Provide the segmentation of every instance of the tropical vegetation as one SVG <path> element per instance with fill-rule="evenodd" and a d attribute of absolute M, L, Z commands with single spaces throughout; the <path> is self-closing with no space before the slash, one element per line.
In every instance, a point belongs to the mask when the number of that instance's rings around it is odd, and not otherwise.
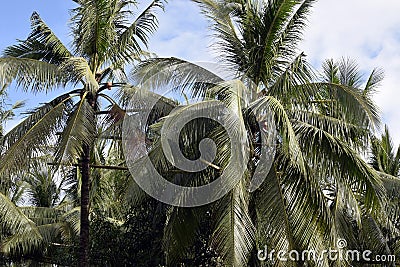
<path fill-rule="evenodd" d="M 309 64 L 305 55 L 297 48 L 314 0 L 194 0 L 208 20 L 215 40 L 214 48 L 218 55 L 218 65 L 229 73 L 229 79 L 218 70 L 203 67 L 175 57 L 159 58 L 146 51 L 150 35 L 156 31 L 158 23 L 156 14 L 168 3 L 156 0 L 136 16 L 136 0 L 75 0 L 76 6 L 71 12 L 72 47 L 66 47 L 36 12 L 31 16 L 32 31 L 28 38 L 6 48 L 0 60 L 0 85 L 4 94 L 15 86 L 32 93 L 57 90 L 61 92 L 56 98 L 27 112 L 24 119 L 0 137 L 0 263 L 11 266 L 43 263 L 67 266 L 366 266 L 363 260 L 331 258 L 322 251 L 337 247 L 343 241 L 347 250 L 371 250 L 373 255 L 397 255 L 398 259 L 371 263 L 380 266 L 395 266 L 400 263 L 400 149 L 395 150 L 387 126 L 380 137 L 381 124 L 379 110 L 372 98 L 383 77 L 383 70 L 375 69 L 364 76 L 355 61 L 346 58 L 325 60 L 319 71 Z M 227 171 L 227 182 L 232 189 L 220 199 L 206 205 L 187 207 L 165 204 L 150 197 L 138 185 L 124 152 L 123 128 L 125 119 L 148 112 L 149 117 L 139 126 L 151 162 L 165 179 L 183 186 L 201 186 L 217 180 L 223 171 Z M 163 130 L 181 119 L 184 111 L 208 109 L 216 102 L 223 103 L 229 111 L 223 118 L 230 123 L 225 125 L 201 116 L 188 122 L 179 133 L 179 150 L 190 160 L 201 159 L 200 142 L 206 138 L 213 140 L 216 148 L 215 158 L 205 170 L 196 173 L 182 170 L 170 162 L 163 149 Z M 276 257 L 260 259 L 267 251 L 316 251 L 317 258 L 283 261 Z M 0 103 L 1 124 L 12 118 L 19 103 L 13 106 Z M 159 100 L 151 109 L 135 98 L 138 94 L 154 96 Z M 232 134 L 242 142 L 238 149 L 231 149 Z M 265 148 L 265 135 L 276 132 L 268 142 L 274 153 Z M 234 178 L 244 165 L 246 169 L 238 182 Z M 243 166 L 230 165 L 232 157 L 238 158 Z M 269 169 L 262 160 L 272 155 Z M 175 195 L 176 202 L 184 201 L 185 195 Z M 173 93 L 162 96 L 157 94 L 166 89 Z M 252 180 L 261 174 L 262 181 Z"/>

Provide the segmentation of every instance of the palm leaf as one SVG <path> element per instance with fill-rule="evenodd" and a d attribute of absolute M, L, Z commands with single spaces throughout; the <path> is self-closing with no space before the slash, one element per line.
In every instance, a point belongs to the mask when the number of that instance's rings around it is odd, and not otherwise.
<path fill-rule="evenodd" d="M 164 236 L 164 243 L 163 245 L 166 252 L 167 258 L 167 266 L 175 266 L 179 264 L 190 252 L 191 246 L 196 238 L 199 225 L 199 218 L 197 218 L 197 213 L 195 209 L 187 208 L 171 207 L 168 213 Z"/>
<path fill-rule="evenodd" d="M 117 38 L 118 38 L 117 42 L 113 45 L 112 54 L 111 52 L 112 62 L 118 62 L 122 60 L 125 62 L 132 62 L 132 59 L 136 59 L 131 55 L 137 55 L 141 54 L 142 50 L 139 41 L 143 44 L 147 46 L 148 42 L 149 35 L 154 33 L 158 26 L 158 21 L 154 11 L 165 8 L 162 0 L 153 0 L 147 7 L 135 20 L 131 25 L 127 27 Z"/>
<path fill-rule="evenodd" d="M 12 81 L 16 81 L 16 86 L 20 87 L 24 90 L 31 90 L 35 92 L 42 91 L 47 91 L 53 88 L 62 87 L 66 86 L 70 82 L 68 75 L 64 73 L 55 65 L 49 63 L 27 58 L 3 57 L 5 58 L 0 58 L 0 86 L 9 85 Z"/>
<path fill-rule="evenodd" d="M 0 166 L 0 173 L 4 173 L 8 171 L 12 171 L 22 167 L 23 166 L 30 166 L 27 163 L 32 156 L 48 151 L 48 145 L 51 144 L 55 133 L 61 125 L 65 118 L 65 112 L 68 111 L 71 99 L 71 95 L 67 94 L 59 97 L 37 109 L 24 120 L 10 131 L 1 139 L 2 143 L 2 152 Z"/>
<path fill-rule="evenodd" d="M 39 250 L 43 242 L 43 239 L 36 225 L 21 212 L 7 197 L 0 193 L 0 220 L 1 226 L 7 229 L 13 233 L 13 235 L 5 240 L 2 240 L 0 246 L 2 253 L 28 253 Z"/>
<path fill-rule="evenodd" d="M 62 64 L 60 65 L 59 69 L 68 74 L 71 80 L 76 84 L 80 82 L 85 85 L 86 90 L 93 92 L 97 90 L 99 86 L 95 76 L 92 71 L 88 63 L 84 58 L 80 57 L 71 57 L 65 60 L 64 60 Z"/>
<path fill-rule="evenodd" d="M 205 95 L 205 90 L 224 80 L 222 78 L 208 70 L 200 66 L 178 58 L 153 58 L 145 61 L 139 64 L 132 72 L 131 76 L 136 83 L 139 84 L 146 89 L 151 90 L 162 89 L 167 85 L 173 89 L 182 91 L 187 90 L 191 93 L 191 97 L 200 97 Z"/>
<path fill-rule="evenodd" d="M 255 242 L 255 228 L 250 217 L 248 207 L 249 195 L 248 191 L 244 188 L 244 182 L 242 181 L 228 194 L 222 199 L 218 203 L 216 214 L 214 216 L 215 225 L 212 237 L 211 238 L 211 245 L 219 254 L 222 258 L 226 266 L 246 266 Z"/>
<path fill-rule="evenodd" d="M 66 58 L 70 57 L 72 55 L 47 25 L 41 18 L 38 13 L 34 12 L 31 17 L 31 25 L 32 31 L 26 40 L 20 41 L 18 45 L 11 46 L 7 48 L 4 52 L 4 56 L 23 58 L 27 58 L 40 60 L 46 62 L 53 64 L 58 65 Z"/>
<path fill-rule="evenodd" d="M 56 161 L 58 162 L 71 163 L 75 162 L 77 158 L 79 158 L 82 152 L 82 144 L 91 145 L 95 134 L 95 121 L 92 119 L 95 117 L 93 108 L 89 104 L 86 99 L 87 92 L 85 92 L 82 97 L 82 98 L 76 105 L 72 113 L 67 122 L 63 132 L 60 137 L 57 147 L 56 156 Z"/>
<path fill-rule="evenodd" d="M 291 158 L 292 162 L 297 165 L 299 169 L 302 173 L 306 174 L 306 165 L 305 160 L 300 148 L 298 139 L 293 128 L 290 118 L 285 109 L 279 100 L 271 96 L 267 96 L 257 100 L 250 104 L 250 108 L 256 112 L 260 112 L 264 109 L 271 110 L 274 114 L 277 125 L 281 126 L 280 128 L 282 132 L 282 138 L 285 138 L 282 141 L 283 149 L 287 155 Z"/>
<path fill-rule="evenodd" d="M 328 163 L 324 170 L 320 170 L 327 173 L 336 174 L 335 176 L 341 183 L 346 184 L 351 188 L 356 189 L 358 193 L 364 195 L 366 208 L 370 213 L 373 209 L 377 210 L 384 206 L 384 189 L 381 180 L 375 171 L 353 150 L 348 145 L 338 138 L 316 127 L 303 122 L 297 122 L 295 125 L 296 134 L 301 142 L 303 148 L 308 148 L 314 156 L 310 158 L 315 166 L 324 162 Z M 341 170 L 336 169 L 333 173 L 333 164 Z M 324 152 L 318 156 L 315 151 Z"/>

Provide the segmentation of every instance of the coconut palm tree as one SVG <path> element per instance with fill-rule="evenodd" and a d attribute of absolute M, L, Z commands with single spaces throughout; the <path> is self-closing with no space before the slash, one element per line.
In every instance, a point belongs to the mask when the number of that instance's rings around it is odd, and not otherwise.
<path fill-rule="evenodd" d="M 15 112 L 16 110 L 21 108 L 25 105 L 23 101 L 19 101 L 12 105 L 7 104 L 7 86 L 3 86 L 0 90 L 0 136 L 1 138 L 4 134 L 4 125 L 6 122 L 15 118 Z"/>
<path fill-rule="evenodd" d="M 32 92 L 47 92 L 61 87 L 68 89 L 54 99 L 33 110 L 28 117 L 2 138 L 2 144 L 0 170 L 2 177 L 9 177 L 10 173 L 29 165 L 28 161 L 32 158 L 47 152 L 49 145 L 55 145 L 54 163 L 58 165 L 75 164 L 79 166 L 81 178 L 80 197 L 80 266 L 88 266 L 89 240 L 89 219 L 91 171 L 90 163 L 99 123 L 99 114 L 110 114 L 117 110 L 117 103 L 105 92 L 126 82 L 125 65 L 133 63 L 143 55 L 142 47 L 148 44 L 148 36 L 156 30 L 157 22 L 155 11 L 163 6 L 162 0 L 154 0 L 135 20 L 132 8 L 137 2 L 132 0 L 93 1 L 87 0 L 75 0 L 76 6 L 71 12 L 71 32 L 73 40 L 71 49 L 67 48 L 45 23 L 36 12 L 31 16 L 32 31 L 28 38 L 6 49 L 0 61 L 0 82 L 2 86 L 14 81 L 16 86 Z M 105 112 L 100 108 L 105 105 L 109 108 Z"/>
<path fill-rule="evenodd" d="M 70 256 L 79 237 L 80 226 L 79 221 L 79 186 L 81 178 L 75 167 L 64 166 L 57 171 L 47 164 L 52 156 L 42 156 L 33 161 L 29 170 L 22 172 L 19 179 L 22 185 L 21 195 L 24 201 L 19 205 L 12 204 L 10 208 L 21 215 L 15 218 L 6 216 L 6 206 L 3 214 L 5 220 L 17 222 L 26 220 L 31 221 L 30 227 L 40 234 L 36 236 L 28 234 L 30 230 L 23 227 L 14 230 L 5 224 L 3 228 L 7 230 L 0 242 L 0 254 L 5 254 L 11 259 L 21 259 L 21 254 L 24 261 L 32 259 L 36 262 L 43 262 L 57 264 L 65 264 L 76 265 L 77 258 Z M 125 197 L 122 184 L 126 176 L 125 171 L 103 170 L 94 169 L 91 174 L 92 185 L 90 194 L 91 200 L 91 219 L 100 217 L 117 226 L 123 225 L 122 208 Z M 102 158 L 90 161 L 97 166 L 112 157 L 104 154 L 109 151 L 104 147 L 111 142 L 104 138 L 100 143 L 103 150 L 99 152 L 99 147 L 97 143 L 93 154 L 98 155 Z M 112 159 L 119 163 L 119 154 L 114 153 Z"/>
<path fill-rule="evenodd" d="M 246 142 L 250 148 L 250 159 L 242 179 L 221 199 L 209 205 L 195 209 L 170 206 L 165 231 L 165 244 L 168 265 L 175 266 L 194 254 L 190 249 L 199 234 L 199 228 L 207 214 L 211 214 L 212 228 L 208 243 L 210 249 L 216 251 L 225 266 L 256 266 L 268 264 L 280 266 L 296 266 L 297 262 L 282 262 L 276 259 L 264 262 L 257 260 L 257 252 L 267 245 L 269 250 L 284 251 L 312 249 L 319 252 L 335 245 L 340 238 L 352 237 L 348 233 L 349 226 L 345 216 L 351 216 L 356 224 L 361 227 L 361 214 L 365 213 L 375 218 L 382 209 L 385 198 L 385 190 L 378 174 L 359 155 L 368 145 L 369 133 L 379 127 L 379 115 L 370 95 L 383 76 L 379 69 L 372 72 L 365 87 L 361 86 L 360 74 L 352 63 L 346 62 L 336 63 L 328 60 L 324 65 L 324 76 L 319 78 L 307 63 L 303 53 L 298 52 L 296 45 L 300 39 L 310 8 L 315 1 L 306 0 L 298 1 L 282 0 L 268 1 L 246 0 L 195 0 L 209 20 L 217 41 L 215 45 L 222 66 L 232 72 L 237 80 L 228 81 L 200 66 L 175 58 L 155 58 L 142 63 L 133 73 L 133 77 L 144 90 L 168 86 L 182 90 L 189 96 L 203 99 L 200 103 L 187 103 L 164 118 L 160 118 L 148 131 L 150 143 L 148 147 L 150 157 L 157 170 L 166 178 L 187 186 L 194 186 L 211 182 L 229 165 L 230 155 L 240 153 L 240 149 L 231 152 L 226 128 L 203 119 L 191 121 L 178 135 L 183 140 L 179 147 L 188 155 L 199 155 L 198 144 L 205 137 L 213 139 L 217 147 L 216 157 L 208 171 L 194 174 L 175 169 L 162 154 L 160 129 L 166 121 L 180 121 L 183 111 L 221 100 L 239 120 L 234 134 Z M 272 112 L 278 134 L 273 165 L 259 189 L 251 193 L 247 189 L 263 154 L 260 139 L 263 130 L 257 121 L 267 112 Z M 330 261 L 326 258 L 321 262 L 308 260 L 309 264 L 321 264 L 327 267 Z M 126 89 L 126 95 L 134 93 L 137 88 Z M 328 192 L 333 190 L 336 194 L 332 199 Z"/>
<path fill-rule="evenodd" d="M 340 228 L 347 229 L 346 237 L 348 245 L 362 251 L 368 248 L 377 254 L 388 255 L 396 255 L 396 245 L 391 240 L 395 239 L 399 236 L 399 232 L 395 225 L 390 219 L 396 216 L 393 203 L 397 201 L 392 197 L 398 193 L 400 182 L 398 179 L 385 177 L 377 167 L 374 159 L 370 163 L 377 171 L 386 190 L 386 200 L 379 213 L 372 215 L 364 209 L 361 203 L 359 217 L 361 224 L 357 223 L 354 217 L 347 217 L 343 211 L 337 210 L 336 202 L 340 200 L 339 191 L 336 184 L 328 180 L 325 189 L 326 194 L 332 199 L 331 208 L 335 208 L 335 213 L 332 214 L 336 217 L 342 217 L 335 223 L 340 223 L 347 222 L 348 228 L 337 226 L 336 228 Z M 355 86 L 361 88 L 363 85 L 363 95 L 371 94 L 381 82 L 383 78 L 383 71 L 379 69 L 375 69 L 363 84 L 363 79 L 356 63 L 348 59 L 342 59 L 339 61 L 327 60 L 323 66 L 323 76 L 325 81 L 348 86 Z M 367 145 L 359 152 L 365 155 L 371 145 L 374 156 L 379 147 L 376 137 L 373 137 L 367 140 L 356 139 L 352 141 Z M 387 262 L 388 266 L 395 266 L 395 262 Z"/>
<path fill-rule="evenodd" d="M 15 111 L 18 109 L 23 107 L 24 102 L 18 102 L 10 106 L 7 102 L 8 98 L 6 89 L 8 88 L 4 85 L 0 91 L 0 138 L 2 138 L 4 134 L 4 127 L 7 122 L 15 118 Z M 10 193 L 12 194 L 11 199 L 15 204 L 20 199 L 22 190 L 21 189 L 21 183 L 16 182 L 8 183 L 1 178 L 0 185 L 0 192 L 7 195 Z"/>
<path fill-rule="evenodd" d="M 0 209 L 3 211 L 8 210 L 12 210 L 15 208 L 15 204 L 21 200 L 24 189 L 22 185 L 21 181 L 13 179 L 8 179 L 7 181 L 4 179 L 0 179 L 0 197 L 2 200 Z M 19 108 L 23 106 L 23 102 L 19 102 L 14 105 L 10 107 L 7 103 L 7 87 L 3 86 L 0 91 L 0 137 L 2 138 L 4 134 L 4 126 L 6 122 L 14 118 L 15 114 L 15 109 Z M 3 239 L 5 231 L 4 225 L 0 225 L 0 239 Z"/>
<path fill-rule="evenodd" d="M 0 185 L 0 215 L 0 238 L 1 256 L 5 251 L 7 254 L 20 253 L 34 253 L 42 248 L 44 243 L 48 243 L 55 242 L 59 243 L 61 239 L 65 240 L 71 238 L 74 232 L 72 226 L 75 225 L 75 230 L 78 220 L 76 211 L 67 212 L 67 208 L 56 210 L 45 208 L 26 207 L 22 208 L 16 205 L 22 203 L 26 192 L 29 188 L 22 177 L 24 173 L 15 173 L 11 178 L 2 177 Z M 10 107 L 6 102 L 6 86 L 0 92 L 2 99 L 0 107 L 1 127 L 8 120 L 14 119 L 16 109 L 23 106 L 23 102 L 18 102 Z M 3 131 L 1 135 L 3 139 Z M 39 202 L 41 198 L 37 198 Z M 42 191 L 41 193 L 48 193 Z"/>
<path fill-rule="evenodd" d="M 372 143 L 372 148 L 371 163 L 374 168 L 379 171 L 393 176 L 395 177 L 399 177 L 400 171 L 400 147 L 397 148 L 397 151 L 395 148 L 387 126 L 385 126 L 384 132 L 379 139 L 375 137 Z"/>
<path fill-rule="evenodd" d="M 394 252 L 393 254 L 398 255 L 400 248 L 400 197 L 400 181 L 399 177 L 400 161 L 400 147 L 395 148 L 387 125 L 380 137 L 381 138 L 373 137 L 371 145 L 370 163 L 381 175 L 388 193 L 389 193 L 389 200 L 387 204 L 388 221 L 384 224 L 375 224 L 380 227 L 374 231 L 380 234 L 386 242 L 381 242 L 386 245 L 387 250 Z M 394 235 L 391 233 L 393 232 L 397 233 Z"/>

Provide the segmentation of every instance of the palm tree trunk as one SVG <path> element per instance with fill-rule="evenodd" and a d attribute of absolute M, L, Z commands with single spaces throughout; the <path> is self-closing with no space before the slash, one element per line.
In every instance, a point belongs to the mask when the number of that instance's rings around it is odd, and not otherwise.
<path fill-rule="evenodd" d="M 90 202 L 89 204 L 90 188 L 90 171 L 89 167 L 90 157 L 90 146 L 84 144 L 83 149 L 83 153 L 81 165 L 81 213 L 80 224 L 81 222 L 80 231 L 80 245 L 79 262 L 78 266 L 85 267 L 89 266 L 89 208 Z"/>
<path fill-rule="evenodd" d="M 79 262 L 78 266 L 83 267 L 89 267 L 89 258 L 90 236 L 90 224 L 89 220 L 90 202 L 90 189 L 91 185 L 90 178 L 90 162 L 91 150 L 93 143 L 92 145 L 88 144 L 83 144 L 83 150 L 81 162 L 81 207 L 80 230 L 80 245 Z M 91 107 L 95 110 L 95 105 L 96 101 L 92 94 L 86 96 L 86 99 Z M 93 120 L 95 120 L 95 116 L 93 115 Z"/>

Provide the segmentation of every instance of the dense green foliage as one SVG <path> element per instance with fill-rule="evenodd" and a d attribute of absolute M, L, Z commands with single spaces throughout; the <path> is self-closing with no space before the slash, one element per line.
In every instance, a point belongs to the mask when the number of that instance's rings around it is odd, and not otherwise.
<path fill-rule="evenodd" d="M 164 2 L 155 0 L 139 16 L 134 16 L 135 0 L 77 0 L 75 9 L 71 11 L 71 33 L 74 38 L 71 47 L 64 46 L 36 12 L 32 16 L 32 31 L 28 38 L 6 49 L 0 61 L 0 189 L 0 264 L 35 266 L 42 263 L 72 266 L 306 266 L 363 266 L 364 262 L 335 260 L 324 257 L 319 261 L 311 259 L 301 262 L 257 259 L 257 252 L 267 246 L 270 251 L 313 250 L 318 252 L 336 247 L 339 240 L 346 239 L 348 249 L 363 251 L 368 248 L 375 254 L 400 256 L 400 150 L 395 151 L 387 127 L 382 137 L 376 137 L 380 126 L 379 112 L 373 100 L 373 93 L 383 79 L 383 72 L 376 68 L 367 76 L 363 76 L 356 63 L 347 59 L 325 61 L 320 73 L 309 65 L 305 55 L 296 49 L 314 0 L 194 0 L 209 20 L 221 64 L 231 71 L 234 80 L 225 80 L 216 73 L 181 59 L 150 57 L 143 49 L 158 26 L 155 11 L 163 7 Z M 122 148 L 122 123 L 129 110 L 140 112 L 145 109 L 141 104 L 129 101 L 136 92 L 156 95 L 157 88 L 174 88 L 178 99 L 197 98 L 196 102 L 172 100 L 162 96 L 151 111 L 143 132 L 151 161 L 164 178 L 181 185 L 196 186 L 215 181 L 223 170 L 228 169 L 231 154 L 241 157 L 248 147 L 250 159 L 243 176 L 224 197 L 210 204 L 193 208 L 170 206 L 149 197 L 138 187 L 128 169 Z M 215 121 L 203 118 L 190 121 L 179 134 L 182 153 L 191 160 L 200 158 L 199 143 L 205 138 L 213 139 L 217 148 L 216 157 L 206 170 L 195 173 L 180 170 L 167 161 L 161 146 L 161 129 L 168 119 L 179 121 L 181 110 L 209 104 L 219 100 L 230 110 L 227 118 L 236 123 L 235 133 L 245 145 L 237 151 L 231 151 L 227 130 Z M 6 134 L 3 130 L 3 124 L 14 116 L 13 110 L 22 107 L 20 103 L 10 107 L 1 98 L 10 83 L 33 93 L 64 88 L 58 97 L 28 112 L 26 118 Z M 254 192 L 248 189 L 265 152 L 261 142 L 267 113 L 271 115 L 278 136 L 271 142 L 276 149 L 271 169 L 264 174 L 265 181 Z M 238 167 L 234 166 L 228 173 L 228 181 L 233 180 Z M 400 263 L 391 261 L 382 265 L 393 266 Z"/>

